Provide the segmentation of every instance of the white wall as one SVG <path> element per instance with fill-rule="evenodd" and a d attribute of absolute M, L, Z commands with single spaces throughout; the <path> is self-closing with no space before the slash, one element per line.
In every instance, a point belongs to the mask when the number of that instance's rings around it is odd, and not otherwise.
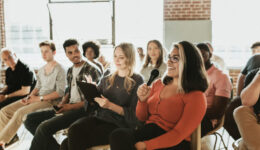
<path fill-rule="evenodd" d="M 116 30 L 116 44 L 120 43 L 121 42 L 131 42 L 136 46 L 141 46 L 145 49 L 146 49 L 146 45 L 149 40 L 156 39 L 162 42 L 163 42 L 163 0 L 116 0 L 115 12 Z"/>
<path fill-rule="evenodd" d="M 171 48 L 172 44 L 173 43 L 185 40 L 188 41 L 195 43 L 207 41 L 211 41 L 212 39 L 212 22 L 209 20 L 194 20 L 190 21 L 164 21 L 164 43 L 165 47 L 169 50 Z"/>

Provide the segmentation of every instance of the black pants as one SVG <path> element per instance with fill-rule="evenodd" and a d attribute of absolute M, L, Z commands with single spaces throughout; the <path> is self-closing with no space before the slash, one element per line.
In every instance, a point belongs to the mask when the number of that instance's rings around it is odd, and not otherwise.
<path fill-rule="evenodd" d="M 236 123 L 233 116 L 233 113 L 236 108 L 242 105 L 241 100 L 242 99 L 238 96 L 234 98 L 231 102 L 227 108 L 226 113 L 225 111 L 225 116 L 224 127 L 233 138 L 235 140 L 239 139 L 241 136 Z"/>
<path fill-rule="evenodd" d="M 111 132 L 117 128 L 119 128 L 117 126 L 111 123 L 109 123 L 94 117 L 86 117 L 80 119 L 74 123 L 73 123 L 69 129 L 68 136 L 68 138 L 63 141 L 61 145 L 60 150 L 85 150 L 93 146 L 110 144 L 109 143 L 109 136 Z"/>
<path fill-rule="evenodd" d="M 201 137 L 205 136 L 205 135 L 214 129 L 212 125 L 212 123 L 210 119 L 205 116 L 204 117 L 201 123 Z"/>
<path fill-rule="evenodd" d="M 110 136 L 109 141 L 110 139 L 110 144 L 111 150 L 135 150 L 135 146 L 134 148 L 135 143 L 141 141 L 145 141 L 159 136 L 167 132 L 165 131 L 155 124 L 146 124 L 145 126 L 140 129 L 136 130 L 133 130 L 125 128 L 120 128 L 113 131 Z M 189 150 L 190 148 L 190 142 L 183 140 L 181 143 L 173 147 L 161 149 L 159 150 Z"/>
<path fill-rule="evenodd" d="M 16 97 L 12 97 L 7 99 L 2 102 L 0 102 L 0 110 L 4 107 L 12 103 L 17 101 L 18 100 L 22 99 L 23 98 L 27 96 L 18 96 Z"/>
<path fill-rule="evenodd" d="M 82 109 L 73 110 L 66 112 L 59 116 L 54 116 L 55 114 L 53 110 L 32 113 L 28 115 L 26 120 L 25 123 L 26 128 L 32 133 L 34 134 L 34 137 L 31 144 L 30 150 L 57 150 L 61 147 L 60 146 L 57 142 L 53 136 L 57 131 L 68 128 L 71 124 L 80 118 L 81 118 L 87 115 L 86 114 L 83 107 Z"/>

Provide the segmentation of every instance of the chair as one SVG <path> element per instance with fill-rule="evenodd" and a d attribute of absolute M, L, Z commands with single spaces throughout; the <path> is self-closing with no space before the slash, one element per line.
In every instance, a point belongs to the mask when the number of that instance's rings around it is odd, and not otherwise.
<path fill-rule="evenodd" d="M 215 129 L 211 131 L 208 133 L 206 134 L 209 135 L 215 135 L 215 140 L 216 138 L 214 145 L 214 150 L 216 150 L 216 146 L 218 138 L 218 135 L 220 137 L 221 141 L 224 146 L 225 150 L 228 150 L 226 145 L 225 144 L 225 143 L 221 134 L 216 131 L 219 130 L 222 126 L 223 128 L 225 117 L 225 116 L 224 114 L 222 118 L 221 118 L 220 122 Z"/>
<path fill-rule="evenodd" d="M 242 138 L 239 139 L 233 142 L 232 146 L 234 149 L 235 150 L 239 150 L 239 144 L 242 140 Z"/>
<path fill-rule="evenodd" d="M 199 125 L 196 130 L 192 133 L 191 138 L 191 150 L 201 150 L 201 125 Z M 110 150 L 110 146 L 108 145 L 102 145 L 100 146 L 95 146 L 88 149 L 86 150 Z"/>
<path fill-rule="evenodd" d="M 94 146 L 90 148 L 86 149 L 89 150 L 110 150 L 110 145 L 100 145 L 98 146 Z"/>
<path fill-rule="evenodd" d="M 191 150 L 201 150 L 201 125 L 199 125 L 196 130 L 192 133 L 191 138 Z"/>

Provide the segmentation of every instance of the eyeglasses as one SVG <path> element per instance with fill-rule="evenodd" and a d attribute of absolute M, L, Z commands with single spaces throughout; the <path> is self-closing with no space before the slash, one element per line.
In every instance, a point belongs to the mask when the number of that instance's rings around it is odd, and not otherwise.
<path fill-rule="evenodd" d="M 168 55 L 168 60 L 172 62 L 173 63 L 178 63 L 179 61 L 179 57 L 177 56 L 172 56 Z"/>

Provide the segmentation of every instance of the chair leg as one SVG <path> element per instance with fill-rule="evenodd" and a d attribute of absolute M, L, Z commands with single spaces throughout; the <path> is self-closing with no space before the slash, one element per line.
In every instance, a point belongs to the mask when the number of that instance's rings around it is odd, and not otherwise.
<path fill-rule="evenodd" d="M 223 137 L 225 133 L 225 129 L 223 127 L 221 128 L 222 130 L 221 136 Z M 221 145 L 221 143 L 220 141 L 218 149 L 220 149 Z"/>
<path fill-rule="evenodd" d="M 214 134 L 217 132 L 213 133 L 215 136 L 215 141 L 213 150 L 216 150 L 216 146 L 217 142 L 218 139 L 217 134 Z"/>
<path fill-rule="evenodd" d="M 221 140 L 222 144 L 223 143 L 225 150 L 228 150 L 226 145 L 225 144 L 222 136 L 220 136 L 222 135 L 217 132 L 214 133 L 219 136 Z"/>

